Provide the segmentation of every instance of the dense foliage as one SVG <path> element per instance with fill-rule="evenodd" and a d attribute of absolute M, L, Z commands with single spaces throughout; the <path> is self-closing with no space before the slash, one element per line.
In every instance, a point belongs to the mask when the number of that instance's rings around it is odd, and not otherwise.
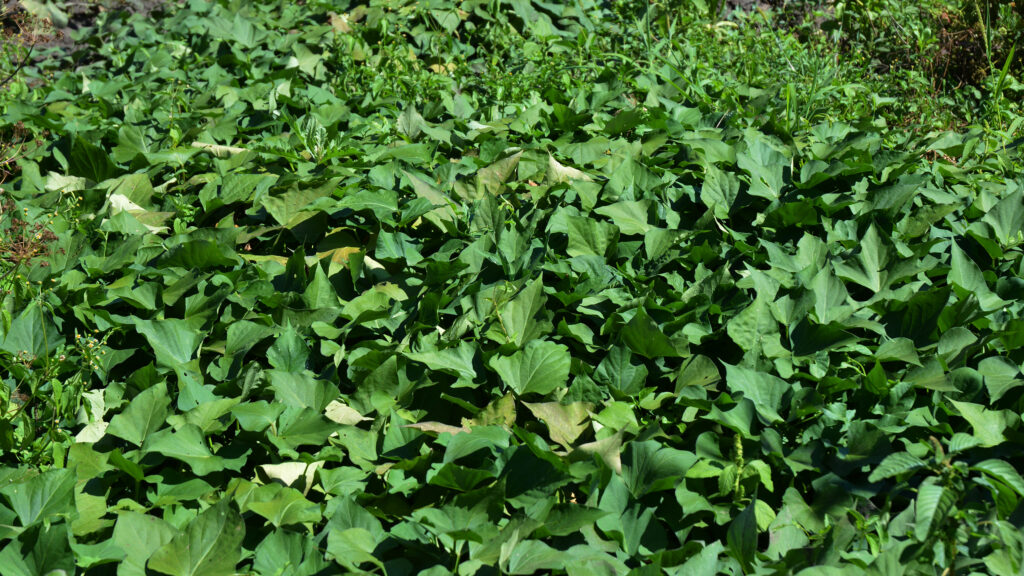
<path fill-rule="evenodd" d="M 882 1 L 729 15 L 716 4 L 524 0 L 326 1 L 189 0 L 145 16 L 111 8 L 74 35 L 76 49 L 56 45 L 3 89 L 0 124 L 17 164 L 4 183 L 0 239 L 0 574 L 308 575 L 341 573 L 432 574 L 1015 574 L 1024 569 L 1021 368 L 1024 358 L 1024 186 L 1014 136 L 1019 124 L 1012 31 L 984 28 L 988 61 L 968 86 L 880 50 L 855 58 L 861 44 L 894 34 Z M 919 6 L 900 32 L 941 40 L 927 26 L 942 19 Z"/>

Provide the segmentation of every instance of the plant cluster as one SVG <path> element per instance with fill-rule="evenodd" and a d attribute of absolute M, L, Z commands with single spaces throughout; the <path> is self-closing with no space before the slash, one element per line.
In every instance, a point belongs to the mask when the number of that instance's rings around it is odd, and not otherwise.
<path fill-rule="evenodd" d="M 890 72 L 846 60 L 824 31 L 802 38 L 774 25 L 771 10 L 721 21 L 716 2 L 688 9 L 669 3 L 512 0 L 311 0 L 305 3 L 189 0 L 154 18 L 107 10 L 78 39 L 89 47 L 88 62 L 54 50 L 0 101 L 0 123 L 39 136 L 6 186 L 0 254 L 6 281 L 0 329 L 0 574 L 309 575 L 330 573 L 447 574 L 1013 574 L 1024 566 L 1021 465 L 1024 308 L 1024 192 L 1013 105 L 974 109 L 992 123 L 960 132 L 935 129 L 935 103 L 903 99 L 905 85 L 887 89 Z M 999 81 L 1002 98 L 1017 85 L 1008 68 Z"/>

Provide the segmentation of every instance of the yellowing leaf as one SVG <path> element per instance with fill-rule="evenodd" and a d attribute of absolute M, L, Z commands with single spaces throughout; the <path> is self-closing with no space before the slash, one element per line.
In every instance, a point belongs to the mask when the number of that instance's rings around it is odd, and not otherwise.
<path fill-rule="evenodd" d="M 603 439 L 579 445 L 572 454 L 598 455 L 605 463 L 611 469 L 617 474 L 622 474 L 621 449 L 624 431 L 620 430 L 613 435 Z"/>
<path fill-rule="evenodd" d="M 403 428 L 411 428 L 440 435 L 446 433 L 454 435 L 471 431 L 466 427 L 458 427 L 438 422 L 420 422 L 418 423 L 404 425 Z"/>
<path fill-rule="evenodd" d="M 557 402 L 535 403 L 522 403 L 538 418 L 542 420 L 548 428 L 550 438 L 557 443 L 567 448 L 587 429 L 589 417 L 589 411 L 593 408 L 592 404 L 580 402 L 569 404 L 561 404 Z"/>
<path fill-rule="evenodd" d="M 551 184 L 567 182 L 574 180 L 592 181 L 591 177 L 585 173 L 575 168 L 563 165 L 556 160 L 553 156 L 549 155 L 548 168 L 546 174 L 546 179 L 547 183 Z"/>
<path fill-rule="evenodd" d="M 325 410 L 325 416 L 329 419 L 340 424 L 353 426 L 357 425 L 361 422 L 373 419 L 364 416 L 354 409 L 347 405 L 342 403 L 337 400 L 333 400 L 327 406 Z"/>
<path fill-rule="evenodd" d="M 304 497 L 308 493 L 313 484 L 316 471 L 324 465 L 322 460 L 309 463 L 301 462 L 287 462 L 276 464 L 265 464 L 258 467 L 258 471 L 268 480 L 275 481 L 285 486 L 295 487 L 301 490 Z M 301 479 L 301 485 L 294 486 Z"/>

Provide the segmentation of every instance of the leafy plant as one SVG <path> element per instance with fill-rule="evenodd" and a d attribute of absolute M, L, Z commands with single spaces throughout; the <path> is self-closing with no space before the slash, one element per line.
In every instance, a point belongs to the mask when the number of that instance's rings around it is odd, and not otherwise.
<path fill-rule="evenodd" d="M 883 43 L 896 17 L 927 45 L 925 11 L 882 2 L 751 12 L 661 2 L 377 1 L 257 4 L 223 0 L 193 0 L 148 18 L 112 7 L 76 35 L 87 60 L 56 50 L 21 69 L 19 90 L 0 97 L 0 124 L 38 136 L 5 186 L 1 248 L 5 290 L 0 320 L 0 568 L 14 573 L 313 574 L 336 572 L 404 574 L 773 574 L 1019 572 L 1024 556 L 1018 528 L 1024 482 L 1020 475 L 1021 300 L 1024 197 L 1014 133 L 1020 123 L 1012 64 L 975 97 L 944 93 L 923 76 L 845 57 L 872 33 Z M 963 109 L 977 125 L 951 132 L 951 111 Z"/>

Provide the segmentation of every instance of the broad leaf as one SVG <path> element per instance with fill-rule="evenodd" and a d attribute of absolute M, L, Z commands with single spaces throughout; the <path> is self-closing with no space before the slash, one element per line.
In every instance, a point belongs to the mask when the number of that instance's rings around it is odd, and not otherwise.
<path fill-rule="evenodd" d="M 571 359 L 568 349 L 562 345 L 547 341 L 531 341 L 523 350 L 517 351 L 510 356 L 493 356 L 489 364 L 498 374 L 506 385 L 518 395 L 529 394 L 545 395 L 565 385 L 569 375 Z"/>
<path fill-rule="evenodd" d="M 227 576 L 235 574 L 235 568 L 241 556 L 241 546 L 245 533 L 245 526 L 240 515 L 230 504 L 230 498 L 222 498 L 219 502 L 201 513 L 181 532 L 155 552 L 147 563 L 147 567 L 151 570 L 172 576 Z"/>

